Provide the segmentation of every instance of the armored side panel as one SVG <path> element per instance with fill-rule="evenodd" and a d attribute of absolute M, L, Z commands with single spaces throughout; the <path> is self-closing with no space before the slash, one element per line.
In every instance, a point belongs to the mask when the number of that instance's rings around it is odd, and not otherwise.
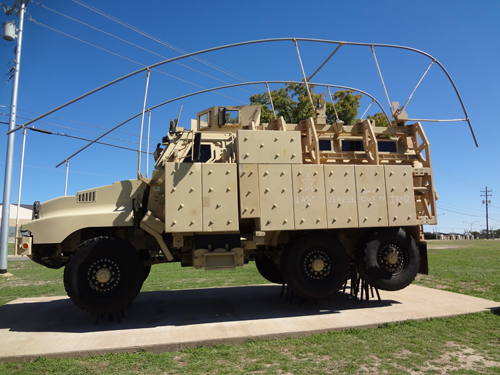
<path fill-rule="evenodd" d="M 225 164 L 203 164 L 202 167 L 203 227 L 203 231 L 207 232 L 224 231 L 238 231 L 239 227 L 238 223 L 237 180 L 237 169 L 235 164 L 223 163 Z"/>
<path fill-rule="evenodd" d="M 267 164 L 278 164 L 285 163 L 298 164 L 302 163 L 302 156 L 300 131 L 264 131 L 238 130 L 237 139 L 238 163 L 246 164 L 250 163 Z"/>
<path fill-rule="evenodd" d="M 260 218 L 259 188 L 258 169 L 256 164 L 239 164 L 239 185 L 240 207 L 240 214 L 241 218 Z"/>
<path fill-rule="evenodd" d="M 386 195 L 384 170 L 384 166 L 378 165 L 355 165 L 356 181 L 356 188 L 358 207 L 359 227 L 381 227 L 388 226 Z"/>
<path fill-rule="evenodd" d="M 202 174 L 202 167 L 201 163 L 165 163 L 165 192 L 166 196 L 165 201 L 166 208 L 165 229 L 168 232 L 190 232 L 202 230 Z"/>
<path fill-rule="evenodd" d="M 340 165 L 336 166 L 330 165 L 324 165 L 325 177 L 326 201 L 328 224 L 328 228 L 349 228 L 358 227 L 358 214 L 355 179 L 355 171 L 353 165 Z"/>
<path fill-rule="evenodd" d="M 295 220 L 295 227 L 297 230 L 302 229 L 323 229 L 327 227 L 325 200 L 325 190 L 323 166 L 318 164 L 312 165 L 292 165 L 293 196 L 293 201 Z"/>
<path fill-rule="evenodd" d="M 385 168 L 385 172 L 387 196 L 388 216 L 389 220 L 389 226 L 403 226 L 416 225 L 416 216 L 414 194 L 413 185 L 412 170 L 412 166 L 402 166 L 388 165 L 383 168 Z"/>
<path fill-rule="evenodd" d="M 292 202 L 293 197 L 292 192 L 292 187 L 291 164 L 275 165 L 258 165 L 259 177 L 259 193 L 261 214 L 260 221 L 261 231 L 282 230 L 294 230 L 294 210 Z"/>

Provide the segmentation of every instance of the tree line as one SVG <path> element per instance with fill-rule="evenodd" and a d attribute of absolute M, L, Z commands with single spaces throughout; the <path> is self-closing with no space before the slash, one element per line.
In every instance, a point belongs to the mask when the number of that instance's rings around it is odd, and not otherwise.
<path fill-rule="evenodd" d="M 301 121 L 314 116 L 314 110 L 311 105 L 305 84 L 287 83 L 284 87 L 271 91 L 271 96 L 277 117 L 283 116 L 287 123 L 293 123 L 297 124 Z M 345 125 L 353 125 L 358 119 L 358 112 L 360 105 L 362 94 L 354 94 L 353 90 L 338 90 L 332 95 L 335 106 L 335 110 L 332 102 L 326 99 L 326 93 L 315 93 L 315 85 L 309 85 L 309 88 L 313 102 L 322 105 L 326 105 L 326 109 L 327 123 L 331 124 L 337 120 L 343 121 Z M 250 97 L 250 105 L 261 105 L 261 121 L 264 123 L 270 123 L 274 118 L 270 97 L 267 92 L 262 94 L 256 94 Z M 365 118 L 375 120 L 376 126 L 386 127 L 390 126 L 383 112 L 378 112 L 373 115 L 369 115 Z"/>

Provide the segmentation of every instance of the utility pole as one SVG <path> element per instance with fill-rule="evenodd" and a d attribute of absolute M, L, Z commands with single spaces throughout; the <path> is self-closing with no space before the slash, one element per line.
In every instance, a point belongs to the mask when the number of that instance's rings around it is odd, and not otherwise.
<path fill-rule="evenodd" d="M 489 238 L 489 233 L 488 214 L 488 204 L 492 202 L 487 198 L 490 197 L 491 197 L 492 190 L 488 190 L 486 185 L 485 191 L 479 191 L 485 195 L 480 195 L 485 197 L 485 200 L 482 201 L 483 205 L 484 203 L 486 207 L 486 235 L 487 241 Z"/>
<path fill-rule="evenodd" d="M 14 147 L 14 134 L 13 132 L 8 135 L 7 148 L 7 152 L 5 164 L 5 172 L 2 213 L 0 242 L 0 274 L 7 273 L 8 246 L 11 196 L 12 174 Z M 14 65 L 14 74 L 12 90 L 11 104 L 9 124 L 9 131 L 13 130 L 16 125 L 17 101 L 21 52 L 23 26 L 25 9 L 28 0 L 16 0 L 11 8 L 4 6 L 5 13 L 9 16 L 16 11 L 16 8 L 20 2 L 18 11 L 19 19 L 19 27 L 17 30 L 17 42 Z M 8 41 L 13 41 L 16 35 L 13 35 L 13 28 L 15 29 L 13 22 L 5 22 L 3 25 L 3 38 Z"/>

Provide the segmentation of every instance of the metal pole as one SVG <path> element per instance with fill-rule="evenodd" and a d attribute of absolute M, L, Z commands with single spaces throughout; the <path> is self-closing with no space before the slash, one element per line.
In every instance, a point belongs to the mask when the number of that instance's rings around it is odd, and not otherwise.
<path fill-rule="evenodd" d="M 330 98 L 330 100 L 333 106 L 336 117 L 336 120 L 339 121 L 338 113 L 337 112 L 333 98 L 333 97 L 331 93 L 330 88 L 328 85 L 327 88 Z"/>
<path fill-rule="evenodd" d="M 374 102 L 374 101 L 373 99 L 365 111 L 360 118 L 363 119 L 363 118 L 370 108 L 371 106 Z"/>
<path fill-rule="evenodd" d="M 10 133 L 8 137 L 6 163 L 5 169 L 4 188 L 1 225 L 0 246 L 0 274 L 7 274 L 8 245 L 9 231 L 10 207 L 12 176 L 12 172 L 14 148 L 14 133 Z M 19 75 L 22 41 L 22 34 L 26 1 L 24 0 L 20 3 L 20 16 L 14 68 L 14 75 L 12 91 L 11 105 L 9 125 L 9 131 L 15 129 L 16 123 L 17 101 L 19 79 Z"/>
<path fill-rule="evenodd" d="M 377 59 L 375 53 L 374 48 L 375 47 L 371 46 L 372 53 L 375 61 L 380 78 L 383 86 L 384 90 L 388 103 L 391 114 L 392 115 L 394 116 L 394 110 L 390 101 L 388 94 L 383 78 Z"/>
<path fill-rule="evenodd" d="M 304 82 L 306 86 L 306 88 L 309 98 L 312 107 L 313 113 L 313 117 L 316 117 L 316 108 L 314 105 L 312 97 L 310 91 L 307 77 L 305 73 L 298 46 L 297 40 L 295 39 L 293 39 L 293 40 L 295 44 L 301 68 L 303 75 Z"/>
<path fill-rule="evenodd" d="M 146 178 L 148 178 L 149 166 L 149 155 L 150 137 L 150 132 L 151 114 L 151 110 L 148 110 L 148 131 L 147 142 L 146 161 Z"/>
<path fill-rule="evenodd" d="M 19 181 L 18 200 L 17 204 L 16 223 L 15 234 L 16 238 L 18 236 L 19 222 L 19 214 L 21 201 L 22 181 L 23 177 L 24 159 L 25 152 L 26 136 L 26 128 L 24 128 L 23 131 L 23 137 L 22 150 L 21 159 L 20 174 Z"/>
<path fill-rule="evenodd" d="M 268 83 L 266 82 L 267 89 L 271 104 L 273 113 L 274 115 L 274 119 L 276 119 L 277 118 L 274 106 L 273 101 L 269 87 Z"/>
<path fill-rule="evenodd" d="M 147 72 L 147 79 L 145 93 L 144 97 L 142 114 L 140 132 L 139 150 L 138 155 L 138 171 L 137 175 L 139 179 L 141 176 L 141 161 L 142 143 L 143 127 L 144 121 L 144 117 L 146 105 L 148 90 L 150 74 L 150 71 L 148 67 Z"/>
<path fill-rule="evenodd" d="M 401 109 L 401 112 L 405 110 L 405 109 L 412 97 L 414 93 L 417 89 L 429 70 L 435 62 L 437 60 L 433 60 L 427 69 L 424 73 L 421 78 L 412 92 L 404 105 Z"/>
<path fill-rule="evenodd" d="M 67 196 L 68 177 L 69 173 L 69 161 L 67 158 L 66 163 L 66 172 L 65 183 L 65 187 L 64 196 Z"/>
<path fill-rule="evenodd" d="M 309 82 L 326 64 L 342 46 L 345 44 L 341 42 L 337 47 L 332 53 L 324 62 L 308 79 Z"/>

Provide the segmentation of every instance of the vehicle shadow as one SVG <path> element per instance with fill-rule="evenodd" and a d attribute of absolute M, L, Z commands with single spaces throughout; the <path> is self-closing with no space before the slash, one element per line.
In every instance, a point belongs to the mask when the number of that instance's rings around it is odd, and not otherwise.
<path fill-rule="evenodd" d="M 250 286 L 176 290 L 148 292 L 141 292 L 132 305 L 123 310 L 124 318 L 114 313 L 110 322 L 108 315 L 100 317 L 80 310 L 67 298 L 48 301 L 17 303 L 13 302 L 0 307 L 0 329 L 23 332 L 97 332 L 173 326 L 184 326 L 213 323 L 247 321 L 269 319 L 315 316 L 334 314 L 353 309 L 368 309 L 388 306 L 401 303 L 393 300 L 383 300 L 373 299 L 361 301 L 346 294 L 339 293 L 331 298 L 317 301 L 305 300 L 297 297 L 290 299 L 285 296 L 281 297 L 282 287 L 278 285 Z"/>

